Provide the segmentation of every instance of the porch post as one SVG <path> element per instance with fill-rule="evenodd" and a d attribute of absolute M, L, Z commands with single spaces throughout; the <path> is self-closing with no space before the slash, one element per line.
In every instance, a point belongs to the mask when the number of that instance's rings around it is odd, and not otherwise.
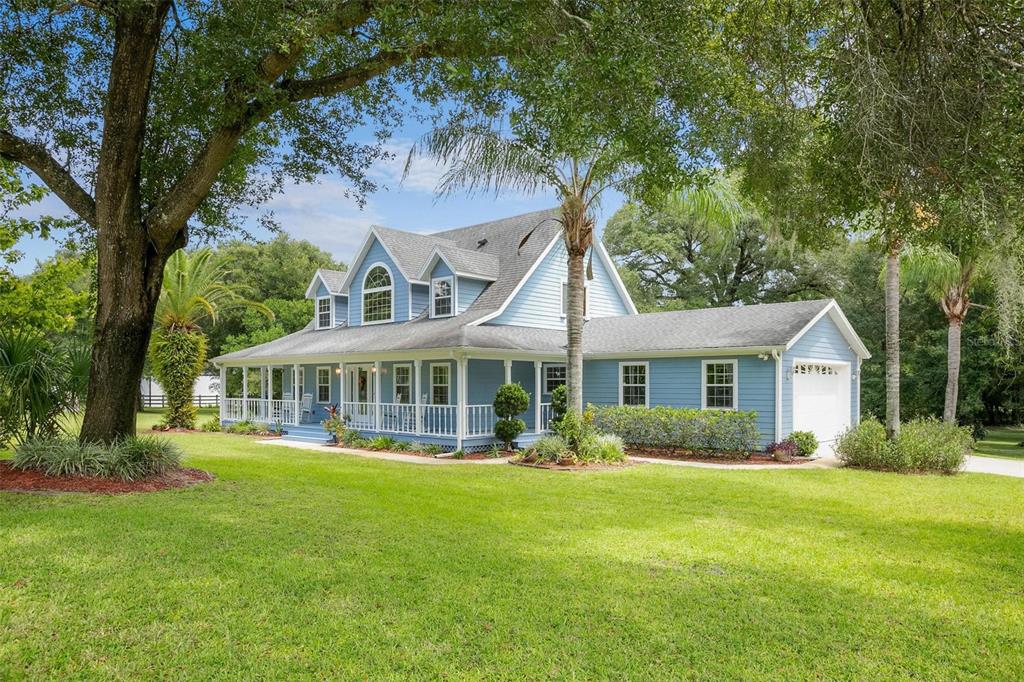
<path fill-rule="evenodd" d="M 467 358 L 464 356 L 457 359 L 457 377 L 456 375 L 457 386 L 456 449 L 461 450 L 463 446 L 463 442 L 466 431 L 465 425 L 466 415 L 466 388 L 468 384 L 466 378 L 468 367 Z"/>
<path fill-rule="evenodd" d="M 345 364 L 342 360 L 338 365 L 340 372 L 340 377 L 339 381 L 341 394 L 338 402 L 340 414 L 345 415 L 345 403 L 347 399 L 346 387 L 346 381 L 347 379 L 345 369 Z"/>
<path fill-rule="evenodd" d="M 380 393 L 381 389 L 381 362 L 377 359 L 374 363 L 374 385 L 375 407 L 375 430 L 379 431 L 381 428 L 381 397 Z"/>
<path fill-rule="evenodd" d="M 218 392 L 219 418 L 223 422 L 226 409 L 227 390 L 226 371 L 226 367 L 222 364 L 219 368 L 220 383 Z"/>
<path fill-rule="evenodd" d="M 545 429 L 541 422 L 542 418 L 542 408 L 541 404 L 542 400 L 541 382 L 542 372 L 542 362 L 534 360 L 534 381 L 535 433 L 542 433 Z"/>
<path fill-rule="evenodd" d="M 422 394 L 421 379 L 422 359 L 414 359 L 414 379 L 415 401 L 415 424 L 416 434 L 419 435 L 422 433 Z"/>
<path fill-rule="evenodd" d="M 297 425 L 301 423 L 301 396 L 302 388 L 299 384 L 299 366 L 296 362 L 292 368 L 293 377 L 292 381 L 294 408 L 294 424 Z"/>
<path fill-rule="evenodd" d="M 241 369 L 242 371 L 242 396 L 243 400 L 242 413 L 243 422 L 248 419 L 248 366 L 243 365 Z"/>
<path fill-rule="evenodd" d="M 511 383 L 512 360 L 508 359 L 504 359 L 504 383 L 507 384 Z"/>
<path fill-rule="evenodd" d="M 266 368 L 266 400 L 273 400 L 273 367 L 268 365 Z"/>

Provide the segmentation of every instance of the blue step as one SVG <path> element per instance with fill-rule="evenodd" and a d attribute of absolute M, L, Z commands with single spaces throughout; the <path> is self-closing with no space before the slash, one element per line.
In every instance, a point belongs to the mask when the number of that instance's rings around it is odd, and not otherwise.
<path fill-rule="evenodd" d="M 282 436 L 281 440 L 288 441 L 321 444 L 326 444 L 330 442 L 330 438 L 325 434 L 318 436 L 309 435 L 291 434 L 287 433 Z"/>

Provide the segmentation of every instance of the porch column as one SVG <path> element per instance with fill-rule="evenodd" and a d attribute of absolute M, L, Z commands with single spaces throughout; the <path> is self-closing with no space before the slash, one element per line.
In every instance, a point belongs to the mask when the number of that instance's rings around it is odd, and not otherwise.
<path fill-rule="evenodd" d="M 273 367 L 268 365 L 266 368 L 266 400 L 273 400 Z"/>
<path fill-rule="evenodd" d="M 457 373 L 456 380 L 457 384 L 456 439 L 456 449 L 461 450 L 463 446 L 463 442 L 466 431 L 465 425 L 466 417 L 466 388 L 468 385 L 466 378 L 468 366 L 467 358 L 463 356 L 457 359 Z"/>
<path fill-rule="evenodd" d="M 347 379 L 345 369 L 345 364 L 343 361 L 338 364 L 340 371 L 339 385 L 341 394 L 338 401 L 340 414 L 345 415 L 345 403 L 347 399 L 346 387 L 346 381 Z"/>
<path fill-rule="evenodd" d="M 506 359 L 504 362 L 504 383 L 508 384 L 512 382 L 511 375 L 512 377 L 512 360 Z"/>
<path fill-rule="evenodd" d="M 242 366 L 241 370 L 242 372 L 242 397 L 243 401 L 242 412 L 242 417 L 243 421 L 248 420 L 248 366 Z"/>
<path fill-rule="evenodd" d="M 535 433 L 542 433 L 545 429 L 541 422 L 542 418 L 542 408 L 541 404 L 542 400 L 541 382 L 542 372 L 542 365 L 541 361 L 534 361 L 534 383 Z"/>
<path fill-rule="evenodd" d="M 422 382 L 421 378 L 422 360 L 414 359 L 414 380 L 415 402 L 415 428 L 417 436 L 422 433 Z"/>
<path fill-rule="evenodd" d="M 299 364 L 293 364 L 292 369 L 293 376 L 292 380 L 294 409 L 294 424 L 297 425 L 301 423 L 301 396 L 302 388 L 299 384 Z"/>
<path fill-rule="evenodd" d="M 374 386 L 375 408 L 375 430 L 379 431 L 381 427 L 381 362 L 377 359 L 374 363 Z"/>
<path fill-rule="evenodd" d="M 219 373 L 220 381 L 218 394 L 219 414 L 219 418 L 222 422 L 225 416 L 227 393 L 226 368 L 223 364 L 219 368 Z"/>

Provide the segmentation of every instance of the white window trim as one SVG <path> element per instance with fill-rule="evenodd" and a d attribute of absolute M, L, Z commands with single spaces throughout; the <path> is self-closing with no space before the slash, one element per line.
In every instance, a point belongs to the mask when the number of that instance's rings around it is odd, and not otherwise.
<path fill-rule="evenodd" d="M 386 263 L 379 261 L 373 263 L 367 268 L 363 278 L 363 286 L 360 294 L 361 304 L 361 309 L 360 316 L 362 325 L 369 325 L 382 324 L 394 322 L 396 302 L 395 297 L 395 279 L 392 271 Z M 391 295 L 390 316 L 388 319 L 369 321 L 366 320 L 366 310 L 365 299 L 367 293 L 383 292 L 381 291 L 389 291 Z M 366 281 L 370 273 L 378 266 L 386 270 L 391 281 L 391 285 L 386 287 L 380 287 L 366 288 Z"/>
<path fill-rule="evenodd" d="M 298 385 L 295 387 L 293 387 L 293 397 L 297 397 L 301 398 L 304 390 L 305 376 L 305 365 L 300 365 L 298 369 L 299 376 L 298 379 Z"/>
<path fill-rule="evenodd" d="M 452 394 L 451 393 L 451 365 L 445 361 L 441 363 L 430 363 L 429 367 L 430 383 L 430 404 L 434 405 L 440 403 L 434 403 L 434 388 L 437 386 L 446 386 L 448 394 L 448 402 L 443 404 L 451 405 Z M 435 383 L 433 369 L 437 366 L 446 368 L 446 375 L 447 381 L 445 384 Z"/>
<path fill-rule="evenodd" d="M 567 304 L 565 292 L 566 292 L 567 279 L 563 278 L 560 282 L 559 292 L 560 296 L 559 316 L 564 321 L 567 317 Z M 585 281 L 584 286 L 585 301 L 584 303 L 585 311 L 584 320 L 591 320 L 590 281 Z"/>
<path fill-rule="evenodd" d="M 335 323 L 335 308 L 332 296 L 328 295 L 315 298 L 315 322 L 317 330 L 324 329 L 333 328 Z M 327 326 L 321 326 L 320 321 L 320 302 L 327 299 L 329 310 L 329 322 Z"/>
<path fill-rule="evenodd" d="M 624 400 L 624 386 L 623 377 L 625 367 L 640 366 L 645 367 L 645 386 L 644 407 L 650 407 L 650 386 L 651 382 L 650 363 L 646 361 L 624 361 L 619 363 L 618 371 L 619 405 L 621 406 L 625 405 Z"/>
<path fill-rule="evenodd" d="M 566 382 L 567 380 L 567 365 L 564 363 L 546 363 L 544 366 L 543 385 L 544 389 L 543 393 L 547 395 L 551 395 L 552 390 L 549 384 L 548 369 L 554 367 L 560 367 L 566 369 Z"/>
<path fill-rule="evenodd" d="M 431 278 L 430 283 L 429 295 L 430 299 L 430 318 L 451 317 L 455 315 L 457 311 L 457 298 L 456 285 L 457 279 L 454 275 L 444 276 Z M 435 309 L 435 303 L 436 299 L 434 289 L 435 282 L 449 280 L 450 284 L 451 312 L 446 315 L 437 315 Z"/>
<path fill-rule="evenodd" d="M 331 377 L 331 366 L 318 366 L 316 369 L 315 381 L 316 401 L 319 404 L 329 404 L 332 402 L 333 394 L 333 389 Z M 328 399 L 325 401 L 320 399 L 320 394 L 319 389 L 323 384 L 320 383 L 320 370 L 326 370 L 327 372 L 328 380 L 326 385 L 328 388 Z"/>
<path fill-rule="evenodd" d="M 701 367 L 701 409 L 705 410 L 709 409 L 714 410 L 734 411 L 738 410 L 739 383 L 738 366 L 738 359 L 725 359 L 723 360 L 702 360 Z M 733 403 L 732 407 L 707 407 L 707 366 L 714 364 L 731 364 L 733 368 Z"/>
<path fill-rule="evenodd" d="M 398 404 L 400 403 L 397 390 L 400 385 L 407 386 L 409 390 L 409 404 L 415 404 L 415 397 L 412 391 L 414 387 L 413 382 L 413 365 L 406 363 L 392 365 L 393 381 L 393 403 Z M 408 369 L 409 384 L 400 384 L 397 382 L 398 368 L 404 368 Z"/>

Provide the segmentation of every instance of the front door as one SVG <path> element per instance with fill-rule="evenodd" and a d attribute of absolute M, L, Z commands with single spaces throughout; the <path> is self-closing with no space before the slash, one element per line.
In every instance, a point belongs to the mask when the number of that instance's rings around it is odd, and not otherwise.
<path fill-rule="evenodd" d="M 349 427 L 357 429 L 370 430 L 374 428 L 375 378 L 372 365 L 366 364 L 362 365 L 346 365 L 346 385 L 345 408 L 344 412 L 348 418 Z"/>

